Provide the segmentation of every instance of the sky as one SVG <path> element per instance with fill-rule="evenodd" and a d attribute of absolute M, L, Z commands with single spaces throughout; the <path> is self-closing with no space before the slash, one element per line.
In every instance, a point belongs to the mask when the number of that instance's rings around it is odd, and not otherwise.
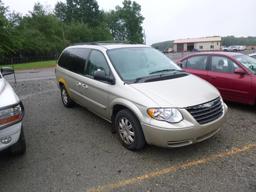
<path fill-rule="evenodd" d="M 232 35 L 240 37 L 243 36 L 256 36 L 256 0 L 134 0 L 140 4 L 142 9 L 141 13 L 145 18 L 143 25 L 146 35 L 146 43 L 149 44 L 168 40 L 172 40 L 182 38 L 187 38 L 213 36 L 223 36 Z M 8 6 L 10 11 L 20 12 L 24 15 L 33 9 L 33 5 L 37 2 L 41 3 L 49 9 L 53 9 L 57 1 L 66 1 L 64 0 L 2 0 L 5 6 Z M 100 8 L 106 11 L 114 9 L 118 5 L 122 5 L 122 0 L 97 0 Z"/>

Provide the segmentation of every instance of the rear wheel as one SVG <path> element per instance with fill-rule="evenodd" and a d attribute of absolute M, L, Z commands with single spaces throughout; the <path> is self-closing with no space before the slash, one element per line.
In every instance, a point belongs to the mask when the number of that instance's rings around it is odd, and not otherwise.
<path fill-rule="evenodd" d="M 139 150 L 145 147 L 145 140 L 144 136 L 140 123 L 134 114 L 130 111 L 126 109 L 125 109 L 118 112 L 115 119 L 115 127 L 121 142 L 122 142 L 123 146 L 130 150 Z"/>
<path fill-rule="evenodd" d="M 16 143 L 9 148 L 9 151 L 11 155 L 21 155 L 25 154 L 26 150 L 26 145 L 25 138 L 23 130 L 23 128 L 21 128 L 21 131 L 19 139 Z"/>
<path fill-rule="evenodd" d="M 68 93 L 65 87 L 63 86 L 60 87 L 61 93 L 61 98 L 64 106 L 68 108 L 70 108 L 74 106 L 75 104 L 73 100 L 72 100 L 68 94 Z"/>

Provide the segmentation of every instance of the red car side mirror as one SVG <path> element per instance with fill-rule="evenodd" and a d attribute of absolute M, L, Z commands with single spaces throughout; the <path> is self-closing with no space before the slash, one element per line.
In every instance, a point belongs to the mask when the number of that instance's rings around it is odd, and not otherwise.
<path fill-rule="evenodd" d="M 234 73 L 236 74 L 243 75 L 247 74 L 242 68 L 238 68 L 236 69 L 235 69 Z"/>
<path fill-rule="evenodd" d="M 179 67 L 183 68 L 182 61 L 178 61 L 176 62 Z"/>

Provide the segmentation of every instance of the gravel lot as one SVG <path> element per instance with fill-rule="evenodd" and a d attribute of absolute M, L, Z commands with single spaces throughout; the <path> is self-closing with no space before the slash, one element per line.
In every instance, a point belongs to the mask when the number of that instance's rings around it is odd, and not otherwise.
<path fill-rule="evenodd" d="M 25 133 L 27 144 L 27 152 L 25 156 L 19 157 L 10 157 L 5 153 L 0 153 L 0 191 L 17 192 L 21 191 L 60 192 L 111 191 L 210 191 L 227 192 L 233 191 L 256 192 L 256 107 L 228 103 L 229 107 L 228 120 L 217 135 L 207 141 L 191 146 L 175 149 L 166 149 L 150 146 L 139 152 L 131 152 L 121 146 L 116 136 L 110 133 L 110 124 L 102 120 L 85 109 L 80 107 L 69 109 L 63 107 L 58 89 L 54 80 L 50 79 L 38 80 L 29 80 L 18 82 L 15 88 L 18 94 L 23 100 L 25 106 L 26 114 L 24 121 Z"/>

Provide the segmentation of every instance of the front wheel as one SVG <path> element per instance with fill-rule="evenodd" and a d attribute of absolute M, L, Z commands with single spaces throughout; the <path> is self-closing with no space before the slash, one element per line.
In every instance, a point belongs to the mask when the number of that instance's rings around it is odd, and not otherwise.
<path fill-rule="evenodd" d="M 115 119 L 115 127 L 119 137 L 124 147 L 125 147 L 130 150 L 139 150 L 144 148 L 146 142 L 144 136 L 140 123 L 134 114 L 130 111 L 126 109 L 125 109 L 118 112 Z"/>

